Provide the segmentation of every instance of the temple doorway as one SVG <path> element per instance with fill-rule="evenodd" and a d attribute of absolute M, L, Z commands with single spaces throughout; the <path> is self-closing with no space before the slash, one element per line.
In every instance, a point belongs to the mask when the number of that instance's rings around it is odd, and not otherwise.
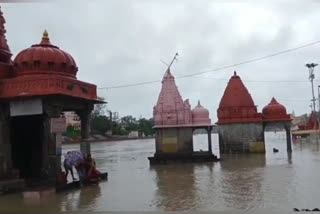
<path fill-rule="evenodd" d="M 284 121 L 279 122 L 275 121 L 277 122 L 264 122 L 264 130 L 263 128 L 264 133 L 264 137 L 266 152 L 279 152 L 279 150 L 291 152 L 292 151 L 290 122 Z"/>
<path fill-rule="evenodd" d="M 193 130 L 193 150 L 194 152 L 205 151 L 209 151 L 208 133 L 208 131 L 206 129 L 202 128 L 201 129 L 197 129 Z"/>
<path fill-rule="evenodd" d="M 35 178 L 40 178 L 41 174 L 42 162 L 43 140 L 43 115 L 29 115 L 27 116 L 19 116 L 11 117 L 11 125 L 10 123 L 12 149 L 11 147 L 12 163 L 14 168 L 19 170 L 20 174 L 20 178 L 28 179 Z"/>

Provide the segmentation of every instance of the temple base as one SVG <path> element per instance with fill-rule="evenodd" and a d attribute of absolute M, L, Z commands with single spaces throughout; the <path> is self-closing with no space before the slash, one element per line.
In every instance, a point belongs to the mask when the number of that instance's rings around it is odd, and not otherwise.
<path fill-rule="evenodd" d="M 25 181 L 22 179 L 11 179 L 7 180 L 1 180 L 0 183 L 0 195 L 5 194 L 16 192 L 22 191 L 25 187 Z"/>
<path fill-rule="evenodd" d="M 149 161 L 151 165 L 160 164 L 164 164 L 176 162 L 184 162 L 182 163 L 189 162 L 213 162 L 221 160 L 216 156 L 213 154 L 209 152 L 194 152 L 191 154 L 156 154 L 152 157 L 148 157 Z"/>

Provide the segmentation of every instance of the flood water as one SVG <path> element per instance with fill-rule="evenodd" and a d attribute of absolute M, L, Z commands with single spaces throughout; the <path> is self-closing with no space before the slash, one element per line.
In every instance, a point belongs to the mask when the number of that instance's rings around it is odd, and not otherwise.
<path fill-rule="evenodd" d="M 221 162 L 213 163 L 181 164 L 154 166 L 150 166 L 147 157 L 154 154 L 154 139 L 96 143 L 92 144 L 92 155 L 96 160 L 98 170 L 109 172 L 109 180 L 96 185 L 86 186 L 81 189 L 60 193 L 50 198 L 39 201 L 31 201 L 23 200 L 21 194 L 12 194 L 0 197 L 0 211 L 70 211 L 82 210 L 99 211 L 151 211 L 194 210 L 204 211 L 243 210 L 253 210 L 263 208 L 273 208 L 291 211 L 294 207 L 301 208 L 314 208 L 319 207 L 320 197 L 320 161 L 319 144 L 307 142 L 297 142 L 293 144 L 293 152 L 290 157 L 286 151 L 286 141 L 284 132 L 274 133 L 266 133 L 266 154 L 239 155 L 223 156 Z M 194 138 L 196 150 L 207 150 L 206 135 L 196 135 Z M 218 154 L 218 136 L 213 133 L 213 153 Z M 64 145 L 64 152 L 79 149 L 79 145 Z M 274 147 L 280 149 L 279 153 L 271 152 Z"/>

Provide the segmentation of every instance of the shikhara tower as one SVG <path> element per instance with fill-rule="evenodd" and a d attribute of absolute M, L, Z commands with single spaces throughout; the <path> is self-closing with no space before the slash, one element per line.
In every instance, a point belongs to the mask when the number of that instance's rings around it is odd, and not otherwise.
<path fill-rule="evenodd" d="M 174 77 L 171 72 L 169 66 L 163 77 L 161 90 L 159 94 L 157 102 L 153 109 L 153 116 L 155 125 L 154 127 L 156 131 L 156 152 L 154 157 L 149 158 L 151 163 L 155 163 L 172 160 L 192 160 L 212 161 L 217 159 L 212 153 L 211 142 L 211 130 L 212 126 L 209 117 L 209 111 L 202 106 L 199 101 L 197 106 L 192 110 L 188 98 L 184 102 L 176 85 Z M 208 152 L 195 153 L 193 149 L 193 131 L 200 128 L 206 129 L 208 133 Z"/>

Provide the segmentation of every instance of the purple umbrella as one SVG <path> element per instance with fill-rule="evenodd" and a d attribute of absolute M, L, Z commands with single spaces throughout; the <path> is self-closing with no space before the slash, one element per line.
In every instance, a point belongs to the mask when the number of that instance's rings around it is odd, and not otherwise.
<path fill-rule="evenodd" d="M 71 168 L 72 166 L 76 166 L 80 164 L 80 163 L 84 161 L 84 155 L 79 151 L 70 151 L 65 155 L 65 159 L 64 164 L 69 167 Z"/>

